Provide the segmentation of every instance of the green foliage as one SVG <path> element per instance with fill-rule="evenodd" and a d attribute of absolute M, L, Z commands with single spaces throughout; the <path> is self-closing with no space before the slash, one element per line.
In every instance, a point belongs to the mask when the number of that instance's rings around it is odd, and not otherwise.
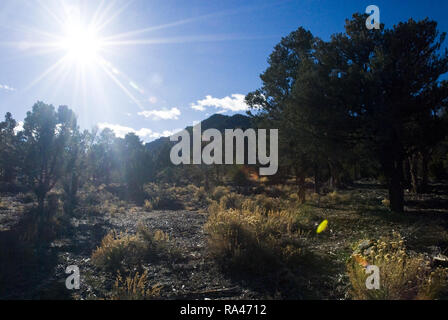
<path fill-rule="evenodd" d="M 314 38 L 310 32 L 300 28 L 284 38 L 275 48 L 269 59 L 269 67 L 261 76 L 263 83 L 262 88 L 248 95 L 246 100 L 254 112 L 258 123 L 274 128 L 282 128 L 280 139 L 282 153 L 288 155 L 283 165 L 290 167 L 296 176 L 299 185 L 303 185 L 306 174 L 313 174 L 317 182 L 324 168 L 328 168 L 328 175 L 331 184 L 341 185 L 348 176 L 344 167 L 359 163 L 360 159 L 373 158 L 387 178 L 392 211 L 403 212 L 403 162 L 407 157 L 420 152 L 425 160 L 422 167 L 427 168 L 427 159 L 432 146 L 436 145 L 447 135 L 446 122 L 441 118 L 448 96 L 448 86 L 446 81 L 441 81 L 439 77 L 448 71 L 448 52 L 439 51 L 445 39 L 445 35 L 438 32 L 437 23 L 428 19 L 417 22 L 411 19 L 390 29 L 370 30 L 365 29 L 366 15 L 355 14 L 346 24 L 345 32 L 334 36 L 327 42 Z M 427 170 L 423 170 L 423 181 L 427 181 Z"/>
<path fill-rule="evenodd" d="M 57 113 L 53 106 L 38 102 L 33 107 L 32 112 L 28 112 L 24 122 L 23 141 L 24 158 L 22 166 L 26 183 L 31 187 L 36 194 L 40 209 L 43 209 L 44 201 L 47 194 L 56 184 L 66 172 L 64 171 L 67 160 L 64 153 L 71 140 L 76 134 L 78 129 L 75 115 L 71 110 L 64 106 L 59 107 Z"/>
<path fill-rule="evenodd" d="M 11 113 L 7 112 L 5 116 L 5 121 L 0 123 L 0 147 L 2 151 L 0 155 L 0 176 L 3 181 L 9 183 L 13 182 L 17 174 L 19 169 L 18 165 L 21 157 L 20 152 L 19 143 L 20 137 L 15 134 L 15 130 L 17 126 L 17 122 L 12 117 Z"/>

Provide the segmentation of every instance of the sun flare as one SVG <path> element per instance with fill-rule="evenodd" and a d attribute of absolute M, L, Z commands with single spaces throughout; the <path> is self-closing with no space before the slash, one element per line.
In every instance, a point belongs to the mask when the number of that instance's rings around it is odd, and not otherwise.
<path fill-rule="evenodd" d="M 68 56 L 71 60 L 81 64 L 90 64 L 98 61 L 99 53 L 102 47 L 102 41 L 94 28 L 90 27 L 86 27 L 78 23 L 70 23 L 65 28 L 65 34 L 59 45 L 62 49 L 66 51 Z"/>
<path fill-rule="evenodd" d="M 51 29 L 41 28 L 34 26 L 30 27 L 26 26 L 25 30 L 35 37 L 31 40 L 27 39 L 4 43 L 0 42 L 0 46 L 13 46 L 22 51 L 27 51 L 34 55 L 59 54 L 55 61 L 25 86 L 26 91 L 37 85 L 52 82 L 56 86 L 52 86 L 54 94 L 70 80 L 74 85 L 72 90 L 77 104 L 79 100 L 85 101 L 92 87 L 103 88 L 105 78 L 114 84 L 134 103 L 143 111 L 142 101 L 148 101 L 149 97 L 145 97 L 145 92 L 136 85 L 136 81 L 127 75 L 109 60 L 111 56 L 121 56 L 120 48 L 168 43 L 180 43 L 200 41 L 220 41 L 221 39 L 215 35 L 209 36 L 196 36 L 163 38 L 145 38 L 144 35 L 153 31 L 176 27 L 216 15 L 206 15 L 176 21 L 160 25 L 151 26 L 136 30 L 127 30 L 119 33 L 116 27 L 111 28 L 114 32 L 109 29 L 133 1 L 127 1 L 119 7 L 117 1 L 99 1 L 98 5 L 89 6 L 85 4 L 94 2 L 89 0 L 82 4 L 74 5 L 75 1 L 51 1 L 37 1 L 40 12 L 51 21 Z"/>

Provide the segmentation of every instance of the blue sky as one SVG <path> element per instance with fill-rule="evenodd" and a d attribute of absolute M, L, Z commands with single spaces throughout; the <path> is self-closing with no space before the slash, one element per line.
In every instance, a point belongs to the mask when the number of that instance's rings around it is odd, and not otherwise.
<path fill-rule="evenodd" d="M 448 2 L 443 0 L 409 1 L 391 0 L 387 1 L 299 0 L 284 1 L 264 0 L 191 0 L 187 1 L 135 0 L 102 1 L 98 0 L 1 0 L 0 5 L 0 113 L 12 112 L 16 120 L 22 120 L 37 100 L 56 105 L 67 105 L 77 113 L 80 126 L 84 129 L 90 129 L 94 126 L 113 128 L 119 136 L 128 131 L 136 132 L 146 142 L 202 120 L 217 112 L 229 115 L 244 111 L 243 95 L 261 86 L 259 75 L 266 69 L 268 56 L 281 37 L 302 26 L 320 38 L 328 39 L 331 34 L 343 31 L 344 21 L 355 12 L 364 12 L 368 5 L 375 4 L 381 9 L 381 22 L 389 27 L 400 21 L 429 17 L 438 21 L 440 31 L 448 31 Z M 89 23 L 96 21 L 95 36 L 86 43 L 84 36 L 90 32 Z M 75 28 L 67 29 L 68 21 L 74 22 Z"/>

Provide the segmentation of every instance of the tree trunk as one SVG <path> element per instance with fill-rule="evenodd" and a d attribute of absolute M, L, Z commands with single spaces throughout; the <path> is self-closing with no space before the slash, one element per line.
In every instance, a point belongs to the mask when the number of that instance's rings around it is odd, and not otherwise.
<path fill-rule="evenodd" d="M 401 159 L 395 161 L 394 168 L 390 173 L 389 184 L 389 193 L 390 207 L 392 211 L 399 213 L 404 213 L 404 199 L 403 178 L 402 174 L 403 170 L 403 163 Z"/>
<path fill-rule="evenodd" d="M 332 190 L 335 188 L 334 179 L 333 171 L 333 167 L 330 161 L 328 161 L 329 178 L 328 187 L 331 191 Z"/>
<path fill-rule="evenodd" d="M 297 184 L 299 189 L 298 191 L 298 195 L 300 204 L 304 204 L 306 200 L 305 178 L 305 174 L 304 173 L 301 169 L 297 168 L 296 169 L 296 184 Z"/>
<path fill-rule="evenodd" d="M 37 194 L 38 208 L 39 213 L 42 214 L 43 214 L 44 211 L 44 207 L 45 195 L 39 194 Z"/>
<path fill-rule="evenodd" d="M 404 179 L 403 183 L 405 188 L 410 189 L 412 185 L 411 182 L 410 164 L 409 157 L 407 157 L 404 161 L 403 179 Z"/>
<path fill-rule="evenodd" d="M 315 163 L 314 166 L 314 191 L 316 194 L 320 194 L 320 188 L 319 173 L 319 169 L 317 163 Z"/>
<path fill-rule="evenodd" d="M 215 169 L 216 180 L 219 185 L 221 182 L 220 169 L 220 165 L 214 165 Z"/>
<path fill-rule="evenodd" d="M 418 179 L 418 155 L 416 154 L 412 154 L 414 155 L 411 155 L 409 160 L 410 166 L 411 186 L 412 193 L 417 194 L 419 190 L 418 189 L 418 184 L 419 186 Z"/>
<path fill-rule="evenodd" d="M 428 189 L 428 184 L 429 178 L 428 180 L 429 172 L 428 168 L 429 164 L 430 156 L 429 152 L 425 151 L 424 151 L 422 155 L 422 179 L 421 186 L 420 188 L 422 192 L 426 192 Z"/>

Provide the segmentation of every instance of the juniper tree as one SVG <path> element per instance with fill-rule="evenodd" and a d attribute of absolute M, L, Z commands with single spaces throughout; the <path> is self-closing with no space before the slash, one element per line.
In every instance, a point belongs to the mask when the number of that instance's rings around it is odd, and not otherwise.
<path fill-rule="evenodd" d="M 65 163 L 66 159 L 65 154 L 65 150 L 77 129 L 76 119 L 72 111 L 65 106 L 60 106 L 57 112 L 52 105 L 48 105 L 42 102 L 38 102 L 33 106 L 32 111 L 28 112 L 24 121 L 23 144 L 24 157 L 22 167 L 25 182 L 32 188 L 37 197 L 39 210 L 42 212 L 44 208 L 44 203 L 47 193 L 51 191 L 64 174 Z"/>

